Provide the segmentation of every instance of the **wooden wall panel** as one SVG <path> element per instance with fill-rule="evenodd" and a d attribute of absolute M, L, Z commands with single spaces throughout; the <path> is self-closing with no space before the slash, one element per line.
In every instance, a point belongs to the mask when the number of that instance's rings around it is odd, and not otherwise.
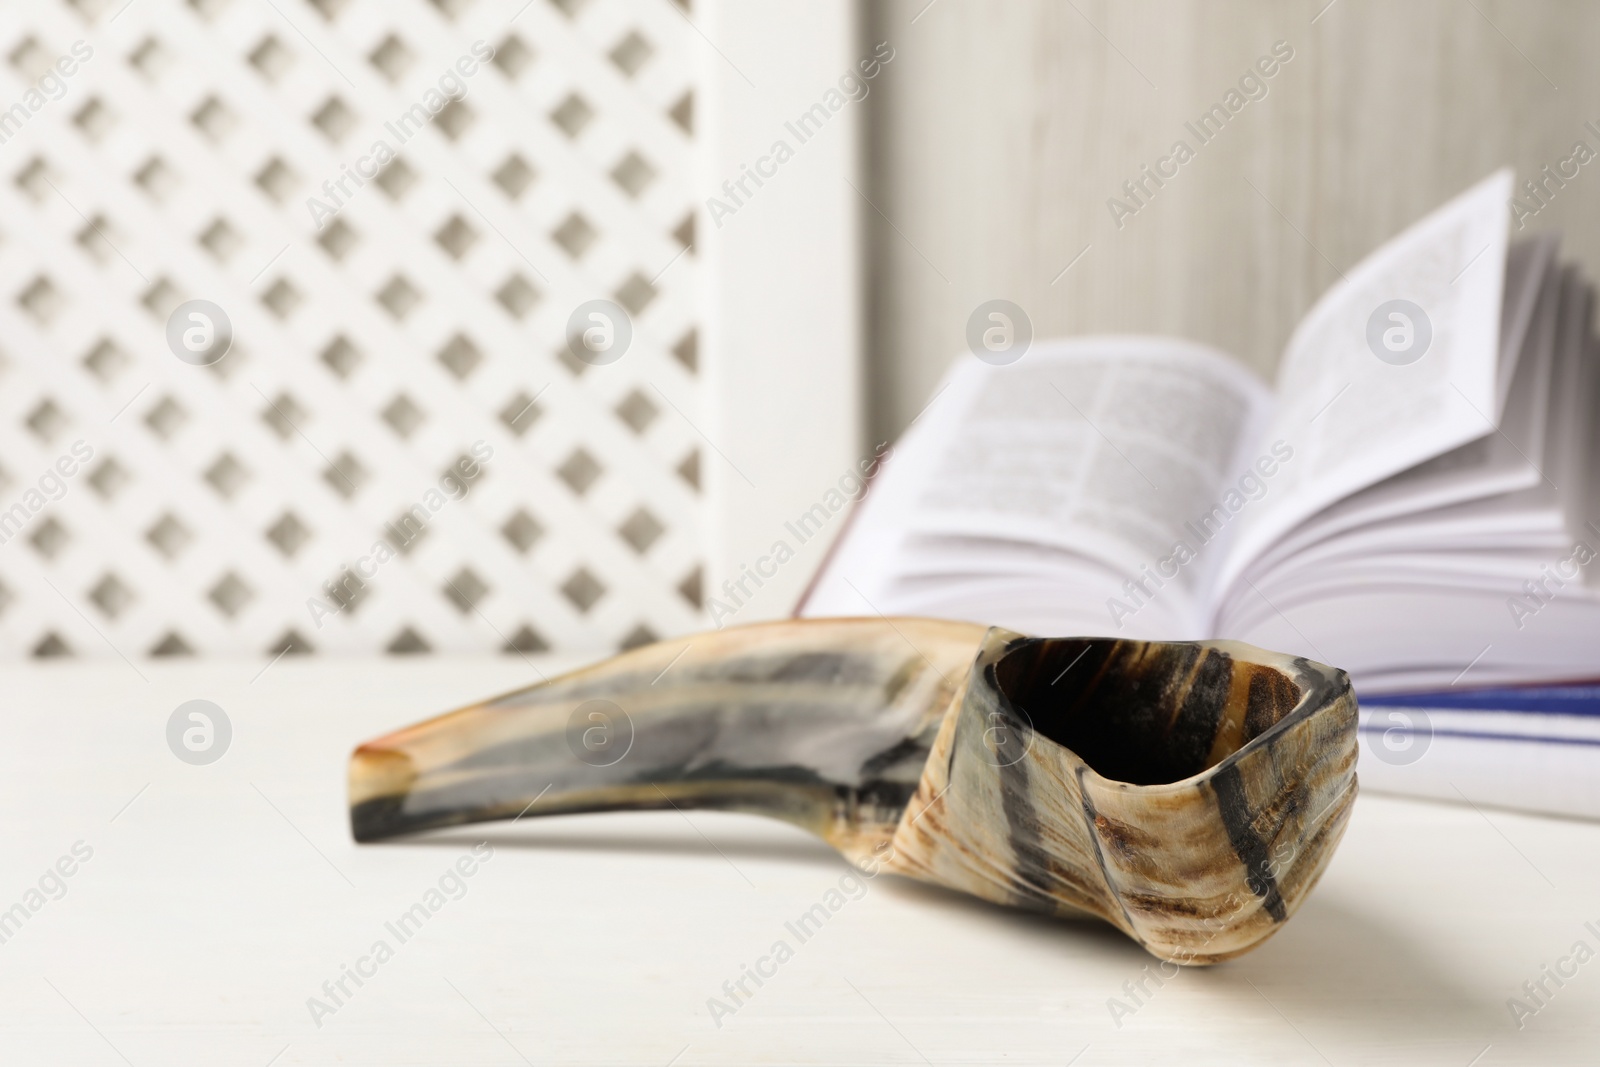
<path fill-rule="evenodd" d="M 962 351 L 965 320 L 979 302 L 1001 296 L 1025 308 L 1039 337 L 1106 331 L 1179 334 L 1219 346 L 1269 376 L 1294 324 L 1329 283 L 1388 236 L 1501 164 L 1514 164 L 1520 181 L 1569 154 L 1575 140 L 1600 148 L 1584 122 L 1600 123 L 1600 4 L 1443 0 L 1400 4 L 1366 0 L 1284 4 L 1239 0 L 886 0 L 867 7 L 867 35 L 897 48 L 895 63 L 874 90 L 866 137 L 874 211 L 868 211 L 870 432 L 892 436 L 917 414 L 949 361 Z M 1560 228 L 1568 251 L 1596 273 L 1600 259 L 1600 163 L 1593 163 L 1553 198 L 1526 230 Z M 1294 57 L 1267 82 L 1268 95 L 1248 104 L 1203 147 L 1185 129 L 1279 41 L 1289 42 Z M 1195 156 L 1119 229 L 1105 202 L 1182 136 L 1197 148 Z"/>

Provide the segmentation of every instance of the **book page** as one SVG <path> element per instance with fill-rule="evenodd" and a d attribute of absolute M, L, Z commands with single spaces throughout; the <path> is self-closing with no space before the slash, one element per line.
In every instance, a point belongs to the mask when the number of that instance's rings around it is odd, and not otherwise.
<path fill-rule="evenodd" d="M 1498 416 L 1500 324 L 1508 235 L 1507 203 L 1513 179 L 1504 170 L 1453 200 L 1369 256 L 1326 294 L 1299 324 L 1281 360 L 1274 417 L 1263 439 L 1288 441 L 1295 452 L 1271 498 L 1244 516 L 1219 578 L 1230 583 L 1258 553 L 1300 522 L 1346 496 L 1493 431 Z"/>
<path fill-rule="evenodd" d="M 1275 568 L 1284 565 L 1301 566 L 1303 554 L 1315 544 L 1363 527 L 1462 503 L 1526 489 L 1540 483 L 1559 313 L 1563 307 L 1561 270 L 1550 266 L 1548 253 L 1554 253 L 1553 240 L 1528 247 L 1543 254 L 1531 261 L 1514 247 L 1508 260 L 1506 321 L 1516 323 L 1516 329 L 1502 334 L 1502 365 L 1514 366 L 1514 379 L 1502 410 L 1499 433 L 1483 436 L 1346 497 L 1304 521 L 1253 558 L 1242 573 L 1258 584 Z M 1539 285 L 1530 292 L 1525 284 L 1531 266 L 1537 273 Z M 1508 358 L 1514 348 L 1522 353 L 1517 361 Z M 1234 589 L 1235 595 L 1249 595 L 1249 589 Z"/>
<path fill-rule="evenodd" d="M 974 359 L 961 359 L 932 403 L 886 462 L 856 524 L 804 609 L 806 614 L 835 613 L 867 600 L 885 614 L 901 610 L 905 592 L 947 574 L 971 586 L 986 573 L 1016 577 L 1015 554 L 982 551 L 981 545 L 1021 542 L 1094 561 L 1099 571 L 1144 584 L 1139 606 L 1159 595 L 1194 607 L 1221 557 L 1234 512 L 1218 506 L 1231 491 L 1242 503 L 1256 495 L 1260 477 L 1251 467 L 1243 493 L 1237 487 L 1242 450 L 1264 423 L 1271 394 L 1259 380 L 1227 356 L 1199 345 L 1169 339 L 1112 337 L 1039 345 L 1015 365 L 993 366 Z M 958 541 L 970 543 L 971 551 L 940 552 L 938 545 Z M 1117 622 L 1106 613 L 1100 630 L 1114 633 Z M 1179 543 L 1189 545 L 1181 560 L 1173 557 Z"/>
<path fill-rule="evenodd" d="M 1588 516 L 1588 487 L 1585 483 L 1586 456 L 1584 450 L 1591 425 L 1595 420 L 1590 386 L 1594 357 L 1588 350 L 1594 307 L 1594 290 L 1575 267 L 1568 266 L 1564 272 L 1557 360 L 1549 434 L 1543 460 L 1545 475 L 1551 484 L 1560 487 L 1569 532 L 1575 537 L 1591 536 L 1584 523 Z"/>

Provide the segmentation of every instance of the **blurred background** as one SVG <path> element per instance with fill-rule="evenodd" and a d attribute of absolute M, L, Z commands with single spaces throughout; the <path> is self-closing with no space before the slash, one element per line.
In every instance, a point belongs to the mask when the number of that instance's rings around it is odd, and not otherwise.
<path fill-rule="evenodd" d="M 10 507 L 78 440 L 94 457 L 0 549 L 0 652 L 9 657 L 481 651 L 610 650 L 697 626 L 704 554 L 698 326 L 693 187 L 696 35 L 676 4 L 633 0 L 373 2 L 362 0 L 40 0 L 0 10 L 0 103 L 25 105 L 0 145 L 0 469 L 0 507 Z M 628 358 L 605 368 L 576 360 L 563 344 L 567 316 L 589 298 L 613 300 L 633 321 Z M 164 334 L 173 309 L 194 298 L 213 302 L 232 320 L 234 343 L 220 361 L 199 367 L 175 359 Z M 27 111 L 28 93 L 43 88 L 43 106 Z M 69 77 L 56 63 L 80 55 Z"/>
<path fill-rule="evenodd" d="M 905 42 L 871 112 L 868 169 L 883 216 L 869 215 L 873 433 L 891 435 L 913 418 L 956 352 L 971 308 L 991 297 L 1007 297 L 1028 311 L 1038 337 L 1105 331 L 1175 334 L 1215 345 L 1269 377 L 1295 323 L 1330 284 L 1388 237 L 1501 165 L 1513 165 L 1519 185 L 1570 156 L 1576 140 L 1600 148 L 1600 74 L 1588 56 L 1600 30 L 1600 8 L 1576 2 L 1520 4 L 1473 0 L 1172 3 L 1042 0 L 988 5 L 957 0 L 898 0 L 869 8 L 871 35 Z M 1119 228 L 1106 204 L 1158 160 L 1211 107 L 1279 40 L 1294 51 L 1248 105 Z M 1600 249 L 1600 185 L 1585 168 L 1512 236 L 1561 230 L 1565 253 L 1593 272 Z"/>
<path fill-rule="evenodd" d="M 0 9 L 0 516 L 0 657 L 24 658 L 614 650 L 705 625 L 704 598 L 839 477 L 913 420 L 958 352 L 971 309 L 994 297 L 1021 305 L 1039 337 L 1105 331 L 1179 334 L 1216 345 L 1268 376 L 1293 324 L 1333 279 L 1404 225 L 1505 162 L 1525 181 L 1600 138 L 1600 78 L 1589 56 L 1600 9 L 1575 3 L 1218 3 L 925 0 L 744 5 L 647 0 L 37 0 Z M 1136 201 L 1124 191 L 1265 55 L 1281 59 L 1260 93 L 1152 195 Z M 796 157 L 734 203 L 725 191 L 794 120 L 873 56 L 879 64 Z M 1521 231 L 1562 229 L 1569 254 L 1595 271 L 1597 191 L 1586 166 Z M 171 313 L 191 299 L 214 302 L 233 323 L 232 346 L 208 367 L 178 360 L 166 340 Z M 622 309 L 632 334 L 624 357 L 602 366 L 574 357 L 568 319 L 591 299 Z M 787 613 L 835 529 L 764 587 L 739 622 Z M 93 456 L 71 475 L 40 481 L 79 441 Z"/>

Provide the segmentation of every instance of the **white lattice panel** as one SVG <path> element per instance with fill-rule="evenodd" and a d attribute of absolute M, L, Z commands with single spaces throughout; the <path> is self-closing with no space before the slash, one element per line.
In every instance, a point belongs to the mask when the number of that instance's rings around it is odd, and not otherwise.
<path fill-rule="evenodd" d="M 698 626 L 704 527 L 700 480 L 691 168 L 693 26 L 668 0 L 34 0 L 0 7 L 0 108 L 20 104 L 0 146 L 0 537 L 7 512 L 20 530 L 0 545 L 0 655 L 274 654 L 288 645 L 319 652 L 611 648 Z M 565 352 L 567 315 L 592 298 L 612 299 L 632 310 L 633 345 L 617 363 L 589 367 Z M 167 313 L 189 299 L 214 301 L 233 321 L 233 349 L 210 368 L 180 363 L 165 343 Z M 402 143 L 390 126 L 481 41 L 496 57 L 457 81 L 467 91 Z M 382 139 L 398 156 L 317 229 L 307 203 Z M 332 597 L 325 586 L 396 535 L 389 525 L 415 504 L 424 507 L 425 532 L 363 584 Z M 442 475 L 476 445 L 493 451 L 460 500 L 438 492 Z M 93 458 L 59 482 L 45 473 L 80 440 Z M 314 621 L 310 598 L 340 611 Z"/>

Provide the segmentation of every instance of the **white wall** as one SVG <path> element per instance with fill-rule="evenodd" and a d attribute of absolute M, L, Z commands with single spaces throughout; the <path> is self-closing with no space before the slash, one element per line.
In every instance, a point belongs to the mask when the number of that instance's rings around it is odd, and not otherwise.
<path fill-rule="evenodd" d="M 1175 333 L 1215 344 L 1268 374 L 1298 317 L 1338 274 L 1403 226 L 1502 163 L 1514 164 L 1520 180 L 1568 155 L 1577 138 L 1600 150 L 1585 121 L 1600 123 L 1600 6 L 1572 2 L 1529 5 L 1489 0 L 1385 3 L 1374 0 L 1272 4 L 1242 0 L 1006 0 L 889 0 L 870 5 L 870 37 L 893 41 L 899 57 L 872 101 L 869 138 L 873 197 L 894 225 L 868 214 L 872 433 L 895 433 L 916 415 L 947 362 L 961 349 L 966 316 L 982 300 L 1003 296 L 1024 307 L 1041 337 L 1106 330 Z M 1144 163 L 1152 163 L 1277 40 L 1289 41 L 1295 57 L 1268 82 L 1269 95 L 1249 104 L 1120 230 L 1105 204 Z M 1528 229 L 1565 229 L 1567 249 L 1595 271 L 1600 252 L 1600 165 L 1592 165 L 1554 199 Z M 1056 276 L 1086 246 L 1091 250 L 1063 277 Z"/>

